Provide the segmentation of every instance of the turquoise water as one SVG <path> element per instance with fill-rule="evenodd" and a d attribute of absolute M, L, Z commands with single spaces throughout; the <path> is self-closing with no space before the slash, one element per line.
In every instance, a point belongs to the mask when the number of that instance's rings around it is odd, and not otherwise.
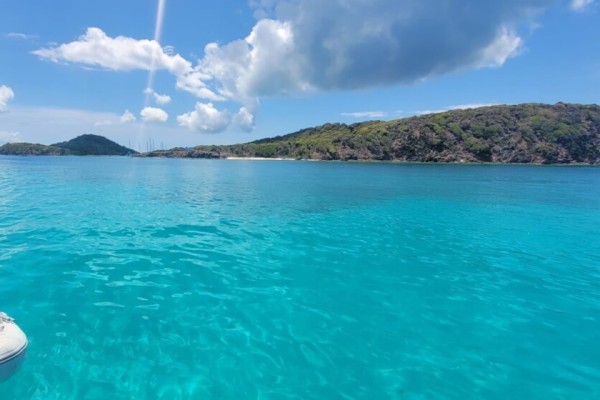
<path fill-rule="evenodd" d="M 577 167 L 425 165 L 66 157 L 0 158 L 0 309 L 14 316 L 31 341 L 27 361 L 17 375 L 0 385 L 0 399 L 559 399 L 600 399 L 600 168 Z"/>

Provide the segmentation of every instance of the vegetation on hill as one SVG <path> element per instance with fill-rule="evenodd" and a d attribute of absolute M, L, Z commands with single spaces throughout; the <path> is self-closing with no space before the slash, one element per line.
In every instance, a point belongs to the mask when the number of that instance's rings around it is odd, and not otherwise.
<path fill-rule="evenodd" d="M 290 134 L 243 144 L 220 146 L 197 146 L 191 149 L 179 148 L 149 152 L 141 155 L 147 157 L 210 158 L 243 157 L 285 158 L 327 160 L 377 160 L 430 162 L 565 163 L 600 164 L 600 106 L 558 103 L 554 105 L 532 104 L 494 106 L 463 110 L 456 110 L 390 121 L 372 121 L 348 125 L 336 123 L 306 129 Z M 87 134 L 71 140 L 49 146 L 26 143 L 10 143 L 0 146 L 0 154 L 27 155 L 130 155 L 136 152 L 100 136 Z"/>
<path fill-rule="evenodd" d="M 0 154 L 3 155 L 67 155 L 68 151 L 64 149 L 58 147 L 39 144 L 25 143 L 6 143 L 0 147 Z"/>
<path fill-rule="evenodd" d="M 509 163 L 581 163 L 600 164 L 600 106 L 557 103 L 553 105 L 533 104 L 492 106 L 473 109 L 457 110 L 390 121 L 375 121 L 352 124 L 327 124 L 286 135 L 243 144 L 224 146 L 198 146 L 190 150 L 180 149 L 150 152 L 146 156 L 185 157 L 253 157 L 331 160 L 389 160 L 423 162 L 486 162 Z"/>
<path fill-rule="evenodd" d="M 135 151 L 120 145 L 104 137 L 91 134 L 84 134 L 68 141 L 54 144 L 53 146 L 65 149 L 72 155 L 129 155 L 135 153 Z"/>
<path fill-rule="evenodd" d="M 7 155 L 119 155 L 119 156 L 137 153 L 135 151 L 119 145 L 112 141 L 101 136 L 89 134 L 85 134 L 68 141 L 55 144 L 49 146 L 40 144 L 24 143 L 8 143 L 0 146 L 0 154 Z"/>

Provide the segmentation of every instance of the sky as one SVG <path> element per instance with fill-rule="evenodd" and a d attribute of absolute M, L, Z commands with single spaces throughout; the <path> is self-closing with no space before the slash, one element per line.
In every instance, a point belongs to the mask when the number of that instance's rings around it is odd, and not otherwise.
<path fill-rule="evenodd" d="M 78 1 L 0 0 L 0 142 L 29 142 L 52 144 L 90 132 L 140 151 L 179 146 L 240 143 L 280 135 L 329 122 L 353 123 L 365 120 L 388 120 L 431 112 L 496 104 L 543 103 L 598 103 L 600 91 L 600 0 L 128 0 Z"/>

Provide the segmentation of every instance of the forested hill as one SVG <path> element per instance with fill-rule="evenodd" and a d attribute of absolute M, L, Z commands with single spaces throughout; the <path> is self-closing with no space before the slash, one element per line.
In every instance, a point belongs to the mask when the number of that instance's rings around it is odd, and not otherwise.
<path fill-rule="evenodd" d="M 127 155 L 136 153 L 135 151 L 122 146 L 104 137 L 90 134 L 85 134 L 65 142 L 57 143 L 49 146 L 40 144 L 26 143 L 8 143 L 0 146 L 0 154 L 9 155 Z"/>
<path fill-rule="evenodd" d="M 600 106 L 558 103 L 554 105 L 532 104 L 491 106 L 473 109 L 456 110 L 390 121 L 375 121 L 352 124 L 327 124 L 286 135 L 238 145 L 220 146 L 198 146 L 192 149 L 177 149 L 147 153 L 148 156 L 215 158 L 230 156 L 330 160 L 390 160 L 424 162 L 486 162 L 509 163 L 575 163 L 600 164 Z"/>
<path fill-rule="evenodd" d="M 66 150 L 73 155 L 126 155 L 135 153 L 135 151 L 120 145 L 102 136 L 90 134 L 84 134 L 68 141 L 55 144 L 51 146 L 62 148 Z"/>

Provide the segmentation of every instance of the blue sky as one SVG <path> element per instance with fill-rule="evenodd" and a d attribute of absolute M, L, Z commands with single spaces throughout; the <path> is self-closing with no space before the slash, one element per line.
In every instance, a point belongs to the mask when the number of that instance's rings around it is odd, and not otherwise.
<path fill-rule="evenodd" d="M 328 122 L 351 123 L 369 119 L 390 119 L 455 108 L 504 103 L 543 102 L 597 103 L 600 90 L 600 9 L 596 0 L 328 0 L 205 0 L 51 1 L 0 1 L 0 142 L 28 141 L 49 144 L 93 132 L 137 149 L 179 146 L 238 143 L 287 133 Z"/>

